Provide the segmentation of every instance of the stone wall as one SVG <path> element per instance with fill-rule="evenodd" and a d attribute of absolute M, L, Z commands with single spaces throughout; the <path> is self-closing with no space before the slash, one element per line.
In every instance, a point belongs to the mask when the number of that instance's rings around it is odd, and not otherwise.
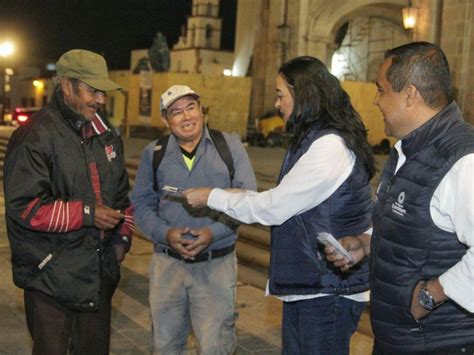
<path fill-rule="evenodd" d="M 205 76 L 197 74 L 169 73 L 157 73 L 153 74 L 151 122 L 141 121 L 139 115 L 139 75 L 132 75 L 130 78 L 127 115 L 128 117 L 128 125 L 133 126 L 145 126 L 158 128 L 162 130 L 165 128 L 165 123 L 162 119 L 159 106 L 160 104 L 160 96 L 169 86 L 179 84 L 188 85 L 201 95 L 201 100 L 202 106 L 208 109 L 206 120 L 210 128 L 218 129 L 230 133 L 235 133 L 245 139 L 247 132 L 247 122 L 249 113 L 250 93 L 250 88 L 251 82 L 250 78 L 238 77 L 217 77 Z"/>
<path fill-rule="evenodd" d="M 373 102 L 375 98 L 377 90 L 375 85 L 373 83 L 350 81 L 342 81 L 341 84 L 343 88 L 350 96 L 352 104 L 360 115 L 368 131 L 368 140 L 371 145 L 379 144 L 382 139 L 387 138 L 384 131 L 383 117 L 379 109 L 375 106 Z M 396 140 L 392 138 L 388 138 L 392 146 Z"/>
<path fill-rule="evenodd" d="M 106 105 L 109 121 L 117 128 L 125 125 L 126 97 L 128 93 L 129 87 L 130 72 L 125 70 L 117 70 L 113 71 L 110 71 L 109 74 L 110 79 L 118 84 L 122 87 L 122 90 L 109 92 L 107 93 L 108 97 L 108 101 Z"/>
<path fill-rule="evenodd" d="M 191 48 L 187 49 L 171 50 L 170 55 L 171 63 L 169 72 L 194 73 L 200 73 L 204 75 L 223 76 L 223 69 L 232 69 L 234 56 L 234 52 L 229 51 L 208 49 Z"/>
<path fill-rule="evenodd" d="M 253 82 L 251 119 L 255 119 L 274 106 L 274 82 L 277 71 L 283 60 L 302 55 L 316 56 L 330 66 L 332 55 L 337 48 L 335 40 L 337 32 L 344 23 L 358 17 L 372 17 L 381 19 L 402 26 L 401 9 L 409 3 L 405 0 L 333 0 L 329 2 L 325 0 L 256 0 L 259 23 L 252 58 L 252 70 Z M 419 22 L 414 31 L 408 34 L 414 39 L 437 43 L 446 52 L 451 69 L 456 99 L 461 107 L 467 120 L 474 123 L 474 90 L 471 84 L 474 78 L 474 17 L 474 0 L 413 0 L 413 5 L 419 8 Z M 277 29 L 286 24 L 289 37 L 283 46 L 281 41 L 285 39 Z M 386 25 L 378 33 L 390 30 Z M 375 73 L 376 63 L 371 71 Z M 246 0 L 240 6 L 246 6 Z M 401 41 L 395 41 L 395 45 Z"/>
<path fill-rule="evenodd" d="M 474 89 L 472 83 L 474 79 L 474 30 L 473 26 L 474 18 L 473 0 L 445 0 L 443 4 L 441 45 L 447 56 L 450 65 L 452 82 L 456 101 L 458 102 L 462 109 L 466 120 L 474 124 Z"/>

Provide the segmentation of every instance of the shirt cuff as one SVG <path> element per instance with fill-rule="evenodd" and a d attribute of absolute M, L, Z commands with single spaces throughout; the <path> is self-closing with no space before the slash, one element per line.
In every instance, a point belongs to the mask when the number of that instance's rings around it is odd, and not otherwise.
<path fill-rule="evenodd" d="M 474 299 L 469 289 L 472 284 L 472 280 L 468 277 L 464 276 L 462 272 L 463 265 L 461 265 L 462 261 L 460 262 L 447 271 L 439 277 L 439 281 L 442 287 L 445 294 L 456 303 L 470 312 L 474 314 Z"/>
<path fill-rule="evenodd" d="M 207 203 L 209 207 L 213 209 L 221 212 L 226 209 L 227 201 L 229 192 L 219 188 L 215 188 L 213 189 L 212 189 L 209 195 Z"/>
<path fill-rule="evenodd" d="M 82 209 L 83 215 L 83 221 L 82 225 L 85 227 L 93 227 L 95 224 L 94 219 L 95 221 L 95 209 L 93 205 L 87 203 L 83 203 Z"/>

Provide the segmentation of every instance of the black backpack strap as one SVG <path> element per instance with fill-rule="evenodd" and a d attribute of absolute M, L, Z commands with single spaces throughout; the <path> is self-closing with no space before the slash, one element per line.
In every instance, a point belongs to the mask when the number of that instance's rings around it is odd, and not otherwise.
<path fill-rule="evenodd" d="M 226 165 L 228 169 L 231 182 L 232 183 L 234 176 L 235 171 L 234 170 L 234 166 L 232 156 L 230 150 L 222 132 L 214 129 L 209 129 L 210 136 L 213 141 L 220 156 Z"/>
<path fill-rule="evenodd" d="M 164 156 L 168 142 L 169 138 L 169 135 L 165 135 L 157 140 L 154 150 L 153 159 L 153 189 L 156 193 L 158 191 L 157 180 L 157 171 L 160 164 Z"/>

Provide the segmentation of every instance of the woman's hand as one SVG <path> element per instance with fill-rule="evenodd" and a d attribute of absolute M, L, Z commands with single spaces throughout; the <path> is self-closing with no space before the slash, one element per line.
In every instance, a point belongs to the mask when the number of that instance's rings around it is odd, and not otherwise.
<path fill-rule="evenodd" d="M 366 256 L 370 255 L 370 242 L 371 236 L 367 234 L 363 234 L 358 236 L 349 236 L 342 238 L 338 240 L 341 244 L 351 255 L 354 261 L 352 262 L 337 252 L 335 248 L 329 246 L 325 247 L 324 251 L 326 255 L 327 260 L 331 262 L 343 272 L 348 271 L 352 267 L 358 263 Z"/>
<path fill-rule="evenodd" d="M 207 203 L 209 195 L 212 189 L 210 188 L 191 188 L 193 189 L 188 189 L 183 192 L 184 197 L 185 197 L 189 205 L 190 205 L 195 208 L 199 208 L 207 206 Z"/>

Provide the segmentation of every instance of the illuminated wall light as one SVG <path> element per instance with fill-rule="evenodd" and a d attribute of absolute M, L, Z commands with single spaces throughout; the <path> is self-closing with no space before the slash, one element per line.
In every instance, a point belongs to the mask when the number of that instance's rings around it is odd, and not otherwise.
<path fill-rule="evenodd" d="M 226 76 L 232 76 L 232 70 L 230 69 L 224 69 L 223 71 L 223 75 Z"/>
<path fill-rule="evenodd" d="M 42 81 L 38 80 L 34 80 L 33 82 L 33 86 L 38 89 L 43 89 L 44 87 L 44 83 Z"/>
<path fill-rule="evenodd" d="M 403 23 L 404 28 L 408 30 L 411 30 L 415 28 L 417 20 L 418 10 L 417 8 L 410 6 L 402 9 Z"/>
<path fill-rule="evenodd" d="M 5 68 L 5 73 L 10 76 L 14 75 L 14 72 L 12 68 Z"/>

